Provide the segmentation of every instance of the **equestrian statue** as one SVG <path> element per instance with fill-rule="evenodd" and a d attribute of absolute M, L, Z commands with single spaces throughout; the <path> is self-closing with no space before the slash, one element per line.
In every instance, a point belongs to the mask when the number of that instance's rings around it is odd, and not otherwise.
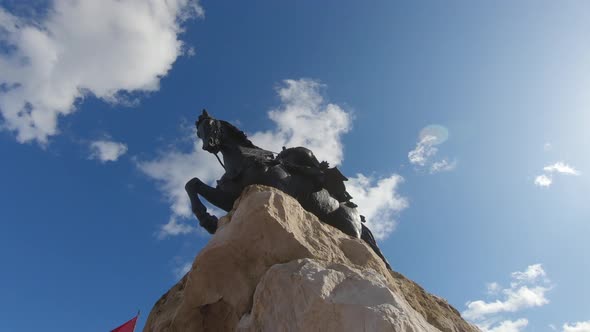
<path fill-rule="evenodd" d="M 357 211 L 357 205 L 352 202 L 352 198 L 346 190 L 344 183 L 348 179 L 335 167 L 330 168 L 328 162 L 319 162 L 310 150 L 303 147 L 285 148 L 277 154 L 255 146 L 242 131 L 225 121 L 215 119 L 204 110 L 196 122 L 197 135 L 202 141 L 204 150 L 214 154 L 225 169 L 225 173 L 217 183 L 217 187 L 211 187 L 197 178 L 190 179 L 184 187 L 190 199 L 192 210 L 202 227 L 212 234 L 216 232 L 218 218 L 208 213 L 206 208 L 199 198 L 201 196 L 214 205 L 229 212 L 245 187 L 255 184 L 265 185 L 279 189 L 297 199 L 303 208 L 317 216 L 321 221 L 338 229 L 350 236 L 364 240 L 385 263 L 388 269 L 392 269 L 378 246 L 370 230 L 364 225 L 365 219 Z M 218 153 L 222 154 L 223 162 L 218 158 Z"/>

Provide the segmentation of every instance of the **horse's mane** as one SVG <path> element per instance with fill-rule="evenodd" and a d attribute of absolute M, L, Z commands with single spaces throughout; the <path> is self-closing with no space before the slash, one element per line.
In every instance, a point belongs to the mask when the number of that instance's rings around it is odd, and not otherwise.
<path fill-rule="evenodd" d="M 240 144 L 246 147 L 263 150 L 260 147 L 256 146 L 248 139 L 246 134 L 230 123 L 226 121 L 221 120 L 217 120 L 224 126 L 222 126 L 223 130 L 227 130 L 228 133 L 238 140 Z"/>

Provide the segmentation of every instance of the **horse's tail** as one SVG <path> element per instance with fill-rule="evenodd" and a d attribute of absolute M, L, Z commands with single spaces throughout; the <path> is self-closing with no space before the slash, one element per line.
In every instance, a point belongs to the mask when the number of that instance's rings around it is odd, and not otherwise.
<path fill-rule="evenodd" d="M 365 241 L 381 259 L 382 259 L 386 266 L 388 270 L 392 270 L 392 269 L 389 263 L 380 250 L 372 233 L 369 229 L 369 228 L 362 224 L 361 239 Z"/>

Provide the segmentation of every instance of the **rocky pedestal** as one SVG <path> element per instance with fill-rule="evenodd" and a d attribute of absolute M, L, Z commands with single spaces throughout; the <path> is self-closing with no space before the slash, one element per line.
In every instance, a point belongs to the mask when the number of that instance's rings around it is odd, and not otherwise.
<path fill-rule="evenodd" d="M 383 263 L 363 241 L 348 236 L 333 227 L 322 223 L 313 215 L 303 209 L 295 199 L 275 189 L 261 186 L 252 186 L 246 189 L 229 214 L 220 219 L 218 230 L 196 258 L 190 271 L 156 303 L 147 320 L 144 332 L 216 331 L 439 331 L 467 332 L 479 330 L 461 318 L 459 313 L 443 299 L 425 292 L 420 286 L 397 273 L 387 270 Z"/>

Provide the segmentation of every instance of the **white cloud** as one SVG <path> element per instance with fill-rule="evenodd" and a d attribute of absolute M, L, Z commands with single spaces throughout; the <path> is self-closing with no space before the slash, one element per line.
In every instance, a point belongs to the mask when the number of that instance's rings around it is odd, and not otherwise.
<path fill-rule="evenodd" d="M 532 283 L 537 281 L 542 278 L 546 278 L 546 273 L 543 268 L 541 264 L 534 264 L 529 266 L 528 266 L 526 270 L 521 272 L 522 271 L 513 272 L 511 275 L 515 282 L 514 285 L 522 283 Z"/>
<path fill-rule="evenodd" d="M 415 165 L 424 166 L 428 160 L 438 152 L 437 148 L 433 146 L 438 139 L 434 136 L 429 135 L 422 138 L 416 145 L 415 149 L 410 151 L 408 155 L 409 162 Z"/>
<path fill-rule="evenodd" d="M 528 321 L 522 318 L 515 321 L 505 320 L 500 323 L 493 326 L 492 325 L 500 320 L 498 315 L 504 313 L 514 313 L 527 308 L 538 307 L 550 303 L 545 294 L 551 289 L 546 285 L 550 282 L 546 277 L 546 273 L 541 264 L 534 264 L 527 267 L 526 271 L 519 271 L 511 273 L 512 281 L 509 288 L 502 289 L 498 283 L 494 283 L 488 284 L 488 293 L 492 295 L 497 294 L 503 298 L 488 302 L 481 300 L 466 302 L 467 309 L 462 314 L 465 318 L 474 322 L 484 331 L 519 331 L 527 325 Z"/>
<path fill-rule="evenodd" d="M 487 325 L 477 325 L 483 332 L 518 332 L 522 331 L 528 324 L 528 320 L 523 318 L 522 318 L 515 321 L 507 320 L 502 321 L 494 327 L 490 327 Z"/>
<path fill-rule="evenodd" d="M 282 147 L 306 146 L 311 149 L 320 160 L 325 160 L 334 165 L 341 164 L 343 157 L 343 146 L 340 137 L 351 129 L 351 115 L 335 104 L 326 103 L 320 92 L 322 86 L 319 82 L 307 79 L 285 81 L 277 90 L 282 103 L 279 107 L 269 112 L 269 116 L 276 126 L 274 130 L 253 133 L 250 138 L 256 145 L 268 150 L 280 151 Z M 197 177 L 208 183 L 221 177 L 223 171 L 214 156 L 202 150 L 200 141 L 195 143 L 191 151 L 179 151 L 175 149 L 161 154 L 156 160 L 139 162 L 138 167 L 146 174 L 158 182 L 159 188 L 171 205 L 172 214 L 175 218 L 161 228 L 160 236 L 183 234 L 178 228 L 190 233 L 188 225 L 178 220 L 192 218 L 188 198 L 184 190 L 184 185 L 191 177 Z M 401 176 L 395 174 L 384 178 L 371 178 L 359 174 L 347 183 L 347 189 L 352 194 L 354 202 L 359 205 L 359 212 L 367 217 L 369 226 L 378 238 L 384 238 L 394 230 L 396 223 L 394 218 L 398 212 L 407 206 L 407 201 L 397 193 L 398 186 L 403 180 Z"/>
<path fill-rule="evenodd" d="M 546 166 L 543 169 L 546 174 L 538 175 L 540 176 L 535 177 L 534 184 L 541 187 L 548 187 L 552 185 L 553 181 L 553 174 L 558 174 L 579 176 L 582 173 L 573 167 L 563 162 L 556 162 L 556 163 Z"/>
<path fill-rule="evenodd" d="M 565 323 L 563 326 L 563 332 L 590 332 L 590 321 L 585 321 L 583 322 L 577 322 L 572 324 L 574 325 L 569 325 L 569 323 Z"/>
<path fill-rule="evenodd" d="M 463 314 L 465 318 L 474 320 L 483 318 L 490 315 L 505 312 L 515 312 L 527 308 L 541 306 L 549 303 L 545 295 L 549 288 L 538 286 L 529 288 L 528 286 L 522 286 L 515 289 L 505 289 L 502 291 L 504 295 L 504 300 L 497 300 L 493 302 L 487 302 L 480 300 L 467 303 L 467 309 Z"/>
<path fill-rule="evenodd" d="M 544 167 L 544 171 L 546 172 L 553 173 L 553 172 L 570 175 L 580 175 L 581 173 L 577 170 L 569 165 L 562 162 L 556 162 L 556 163 Z"/>
<path fill-rule="evenodd" d="M 434 162 L 430 167 L 430 173 L 432 174 L 440 172 L 455 170 L 457 162 L 455 161 L 450 162 L 446 159 L 442 159 L 442 160 Z"/>
<path fill-rule="evenodd" d="M 501 291 L 501 287 L 499 283 L 495 282 L 491 282 L 493 283 L 489 283 L 486 285 L 487 289 L 487 293 L 491 295 L 496 295 Z"/>
<path fill-rule="evenodd" d="M 543 174 L 538 176 L 537 176 L 534 181 L 534 184 L 541 187 L 547 187 L 551 186 L 552 182 L 552 177 Z"/>
<path fill-rule="evenodd" d="M 58 134 L 58 119 L 75 111 L 77 102 L 90 95 L 109 102 L 117 102 L 123 100 L 121 93 L 158 91 L 160 79 L 166 75 L 177 58 L 183 51 L 183 42 L 178 38 L 182 30 L 182 22 L 189 18 L 203 15 L 203 11 L 197 0 L 78 0 L 53 0 L 51 9 L 41 20 L 33 22 L 16 17 L 0 7 L 0 43 L 10 46 L 11 50 L 0 53 L 0 113 L 3 119 L 2 129 L 14 132 L 19 143 L 35 141 L 41 144 L 47 144 L 49 137 Z"/>
<path fill-rule="evenodd" d="M 91 153 L 89 158 L 98 160 L 102 162 L 115 161 L 121 156 L 126 153 L 128 149 L 126 144 L 109 140 L 98 140 L 90 143 L 90 147 Z"/>
<path fill-rule="evenodd" d="M 181 223 L 178 222 L 178 216 L 172 215 L 169 219 L 168 223 L 162 225 L 158 232 L 156 234 L 159 239 L 163 239 L 169 236 L 183 235 L 195 232 L 197 231 L 197 228 L 191 224 Z"/>
<path fill-rule="evenodd" d="M 448 137 L 448 130 L 440 125 L 431 125 L 422 129 L 419 136 L 420 138 L 416 145 L 416 147 L 408 153 L 408 161 L 419 169 L 426 168 L 430 174 L 454 170 L 458 162 L 454 161 L 450 161 L 446 158 L 438 160 L 433 160 L 439 150 L 436 146 L 446 141 Z"/>
<path fill-rule="evenodd" d="M 407 199 L 400 196 L 397 192 L 399 184 L 403 182 L 403 178 L 396 174 L 377 180 L 373 178 L 369 178 L 361 174 L 357 174 L 355 178 L 350 178 L 346 185 L 348 191 L 353 198 L 353 200 L 359 207 L 359 212 L 366 217 L 367 225 L 377 239 L 385 239 L 390 233 L 394 231 L 396 226 L 395 215 L 408 206 Z"/>
<path fill-rule="evenodd" d="M 282 103 L 277 109 L 272 110 L 268 113 L 269 117 L 276 125 L 275 130 L 254 133 L 250 138 L 254 144 L 271 151 L 280 152 L 283 146 L 290 147 L 303 146 L 312 150 L 318 159 L 327 161 L 334 166 L 340 164 L 343 159 L 343 147 L 340 137 L 351 129 L 351 115 L 343 110 L 340 106 L 326 102 L 319 92 L 323 86 L 318 82 L 307 78 L 298 80 L 285 80 L 277 90 Z"/>

